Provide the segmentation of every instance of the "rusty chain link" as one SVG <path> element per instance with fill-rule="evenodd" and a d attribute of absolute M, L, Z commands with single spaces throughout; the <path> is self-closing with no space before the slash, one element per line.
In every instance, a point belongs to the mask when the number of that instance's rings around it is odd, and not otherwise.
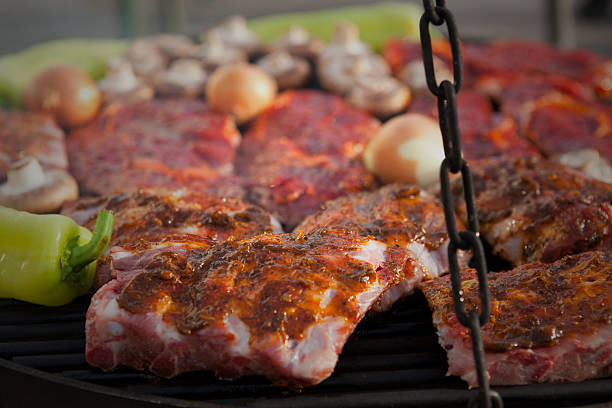
<path fill-rule="evenodd" d="M 475 365 L 480 391 L 469 399 L 468 407 L 492 408 L 492 404 L 499 408 L 503 408 L 503 403 L 498 393 L 490 389 L 485 366 L 484 348 L 482 339 L 481 326 L 487 323 L 490 317 L 490 297 L 487 274 L 487 266 L 482 243 L 480 239 L 478 218 L 471 172 L 468 164 L 462 157 L 460 134 L 457 115 L 456 96 L 463 84 L 463 70 L 458 32 L 453 15 L 446 7 L 443 0 L 427 0 L 423 0 L 424 12 L 419 23 L 423 58 L 428 88 L 438 99 L 439 120 L 443 141 L 445 156 L 440 168 L 441 196 L 449 238 L 448 255 L 455 311 L 459 322 L 470 329 Z M 446 23 L 453 61 L 453 83 L 447 80 L 438 85 L 435 75 L 432 46 L 429 30 L 429 23 L 440 26 Z M 471 250 L 478 278 L 480 303 L 480 313 L 471 309 L 468 316 L 465 309 L 457 252 L 459 250 Z M 450 183 L 450 173 L 456 174 L 460 172 L 467 213 L 469 230 L 457 232 L 454 211 L 454 205 Z"/>

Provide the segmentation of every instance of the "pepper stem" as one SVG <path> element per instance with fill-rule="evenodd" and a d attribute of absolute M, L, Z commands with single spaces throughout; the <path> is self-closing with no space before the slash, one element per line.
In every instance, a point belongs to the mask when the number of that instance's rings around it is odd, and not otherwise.
<path fill-rule="evenodd" d="M 62 280 L 72 277 L 87 265 L 98 258 L 105 250 L 109 244 L 112 232 L 114 217 L 112 213 L 104 210 L 98 213 L 96 222 L 92 237 L 88 243 L 78 247 L 78 237 L 70 241 L 66 247 L 64 253 L 62 266 L 63 272 Z"/>

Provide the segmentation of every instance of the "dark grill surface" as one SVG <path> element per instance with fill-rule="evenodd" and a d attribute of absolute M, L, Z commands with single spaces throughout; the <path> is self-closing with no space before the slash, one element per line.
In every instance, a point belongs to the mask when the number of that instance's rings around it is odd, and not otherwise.
<path fill-rule="evenodd" d="M 345 347 L 334 374 L 320 385 L 297 391 L 275 387 L 263 378 L 252 376 L 232 381 L 216 379 L 210 372 L 187 373 L 170 380 L 160 379 L 153 375 L 127 368 L 106 373 L 87 365 L 84 353 L 85 346 L 84 323 L 89 298 L 82 298 L 65 307 L 47 308 L 10 300 L 0 300 L 0 407 L 29 406 L 52 401 L 65 407 L 111 407 L 180 406 L 243 405 L 269 407 L 372 407 L 376 406 L 443 407 L 464 407 L 469 394 L 466 385 L 458 378 L 444 376 L 447 368 L 445 352 L 439 347 L 425 298 L 419 293 L 400 302 L 388 313 L 370 316 L 362 322 Z M 547 384 L 511 387 L 496 387 L 504 399 L 506 407 L 570 407 L 612 401 L 612 378 L 579 383 Z"/>

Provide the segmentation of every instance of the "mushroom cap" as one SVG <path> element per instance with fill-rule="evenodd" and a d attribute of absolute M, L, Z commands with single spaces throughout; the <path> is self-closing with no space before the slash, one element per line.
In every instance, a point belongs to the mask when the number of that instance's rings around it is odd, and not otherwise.
<path fill-rule="evenodd" d="M 236 48 L 223 43 L 216 32 L 211 32 L 207 37 L 207 42 L 198 46 L 194 53 L 194 57 L 200 60 L 208 71 L 213 71 L 221 66 L 237 62 L 247 62 L 248 57 L 245 51 L 239 48 Z"/>
<path fill-rule="evenodd" d="M 372 54 L 364 54 L 360 55 L 348 55 L 338 58 L 329 59 L 325 61 L 320 61 L 317 67 L 317 72 L 320 83 L 323 88 L 331 92 L 342 95 L 347 94 L 355 85 L 356 78 L 362 76 L 388 76 L 390 72 L 389 66 L 386 62 L 380 55 Z"/>
<path fill-rule="evenodd" d="M 168 58 L 161 52 L 156 44 L 145 37 L 133 40 L 130 44 L 126 57 L 130 63 L 135 74 L 146 79 L 151 79 L 157 74 L 165 69 L 168 63 Z"/>
<path fill-rule="evenodd" d="M 194 97 L 199 95 L 204 92 L 204 87 L 207 77 L 206 73 L 199 61 L 188 58 L 175 60 L 165 72 L 160 73 L 157 78 L 155 86 L 158 93 L 163 96 L 183 96 Z"/>
<path fill-rule="evenodd" d="M 219 39 L 225 44 L 234 48 L 240 49 L 247 53 L 249 57 L 252 57 L 260 52 L 262 47 L 260 40 L 255 33 L 248 29 L 245 17 L 238 15 L 234 15 L 229 17 L 219 25 L 209 30 L 201 41 L 204 42 L 212 35 L 218 35 Z"/>
<path fill-rule="evenodd" d="M 313 37 L 302 27 L 298 25 L 291 25 L 279 39 L 272 44 L 271 51 L 285 51 L 294 56 L 313 60 L 321 51 L 323 49 L 324 43 L 321 39 Z"/>
<path fill-rule="evenodd" d="M 384 124 L 368 145 L 363 156 L 364 163 L 367 169 L 372 172 L 385 183 L 396 182 L 412 183 L 425 187 L 438 181 L 440 164 L 444 158 L 444 152 L 441 133 L 437 122 L 427 116 L 415 113 L 409 113 L 395 117 Z"/>
<path fill-rule="evenodd" d="M 336 25 L 332 42 L 323 47 L 318 56 L 318 63 L 325 63 L 328 59 L 344 58 L 345 56 L 366 55 L 372 55 L 374 54 L 371 47 L 365 43 L 359 40 L 359 29 L 354 23 L 348 22 L 342 22 Z"/>
<path fill-rule="evenodd" d="M 347 101 L 354 106 L 365 110 L 381 118 L 385 118 L 403 111 L 410 102 L 411 96 L 409 89 L 394 78 L 390 76 L 378 76 L 365 75 L 356 78 L 355 87 L 351 90 L 347 96 Z"/>
<path fill-rule="evenodd" d="M 0 186 L 0 205 L 23 211 L 35 213 L 46 213 L 57 212 L 65 201 L 76 200 L 78 196 L 78 187 L 75 179 L 64 170 L 54 169 L 43 172 L 37 160 L 30 157 L 26 157 L 12 165 L 8 173 L 8 181 Z"/>
<path fill-rule="evenodd" d="M 156 45 L 159 51 L 170 59 L 183 58 L 193 56 L 196 46 L 195 42 L 192 39 L 185 35 L 179 34 L 171 34 L 166 33 L 162 34 L 157 34 L 149 37 L 145 37 L 145 39 L 149 39 L 152 43 Z"/>
<path fill-rule="evenodd" d="M 256 65 L 265 72 L 274 77 L 280 90 L 301 87 L 306 83 L 310 75 L 310 64 L 303 58 L 295 57 L 285 51 L 280 50 L 269 54 L 257 61 Z"/>
<path fill-rule="evenodd" d="M 104 102 L 109 103 L 116 101 L 133 101 L 133 102 L 152 99 L 154 93 L 152 87 L 146 84 L 142 79 L 135 76 L 131 65 L 127 59 L 123 57 L 113 57 L 108 63 L 109 68 L 105 77 L 98 82 L 98 87 L 102 94 Z"/>

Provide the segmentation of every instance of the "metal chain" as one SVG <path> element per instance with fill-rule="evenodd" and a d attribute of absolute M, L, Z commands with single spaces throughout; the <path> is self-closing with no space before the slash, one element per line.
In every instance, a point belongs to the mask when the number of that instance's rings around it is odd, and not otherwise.
<path fill-rule="evenodd" d="M 471 397 L 467 407 L 491 408 L 493 403 L 497 408 L 503 408 L 503 403 L 498 393 L 490 389 L 485 366 L 484 348 L 482 339 L 481 326 L 487 323 L 490 317 L 490 296 L 487 275 L 487 267 L 482 243 L 480 239 L 478 218 L 471 172 L 468 163 L 462 158 L 461 143 L 457 114 L 456 95 L 463 85 L 463 71 L 458 33 L 453 14 L 446 8 L 444 0 L 427 0 L 423 0 L 424 13 L 420 20 L 420 32 L 423 58 L 428 88 L 438 99 L 439 120 L 443 141 L 445 156 L 440 169 L 441 195 L 449 238 L 448 255 L 455 311 L 459 322 L 470 330 L 474 357 L 479 387 L 479 392 Z M 453 83 L 447 80 L 438 85 L 435 75 L 431 39 L 429 31 L 429 23 L 439 26 L 446 22 L 453 59 Z M 480 313 L 473 309 L 467 315 L 463 301 L 463 293 L 457 255 L 458 249 L 471 250 L 477 272 L 479 287 Z M 469 230 L 458 232 L 455 220 L 453 196 L 451 190 L 449 173 L 455 174 L 460 172 L 466 206 Z"/>

